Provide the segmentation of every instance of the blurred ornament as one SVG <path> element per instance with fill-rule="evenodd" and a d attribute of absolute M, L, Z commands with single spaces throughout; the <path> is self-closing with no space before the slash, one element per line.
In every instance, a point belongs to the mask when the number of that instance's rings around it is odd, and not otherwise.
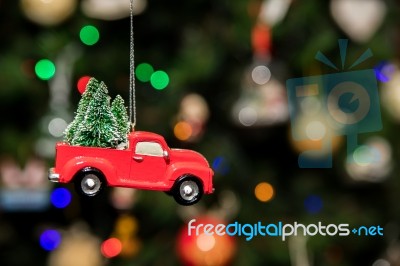
<path fill-rule="evenodd" d="M 342 138 L 336 135 L 340 135 L 341 128 L 337 128 L 337 125 L 330 123 L 331 120 L 329 115 L 324 111 L 321 100 L 318 97 L 311 96 L 299 98 L 297 104 L 297 118 L 291 122 L 291 135 L 289 131 L 290 142 L 295 151 L 299 152 L 299 162 L 306 162 L 310 160 L 317 164 L 321 163 L 321 165 L 332 161 L 332 154 L 336 152 L 342 142 Z M 291 108 L 295 108 L 292 105 Z"/>
<path fill-rule="evenodd" d="M 179 112 L 180 118 L 181 116 L 183 120 L 189 120 L 198 121 L 201 123 L 206 123 L 209 117 L 209 111 L 208 106 L 206 101 L 201 95 L 193 93 L 190 94 L 186 95 L 182 100 L 180 106 L 180 114 Z"/>
<path fill-rule="evenodd" d="M 353 41 L 360 42 L 367 42 L 375 33 L 379 28 L 384 20 L 387 9 L 385 2 L 380 0 L 331 0 L 330 8 L 332 17 L 338 25 Z"/>
<path fill-rule="evenodd" d="M 222 235 L 212 234 L 205 234 L 203 230 L 199 230 L 198 236 L 193 230 L 189 236 L 188 232 L 188 228 L 186 224 L 177 235 L 177 252 L 184 265 L 197 266 L 203 266 L 207 265 L 218 266 L 229 265 L 230 262 L 235 254 L 236 248 L 236 243 L 234 238 L 226 234 Z M 201 224 L 211 224 L 215 226 L 219 224 L 226 224 L 224 221 L 210 216 L 205 216 L 196 218 L 196 222 L 192 223 L 192 227 Z M 200 228 L 204 230 L 204 227 Z"/>
<path fill-rule="evenodd" d="M 232 114 L 236 123 L 246 127 L 255 126 L 269 126 L 286 122 L 289 116 L 287 100 L 285 87 L 279 80 L 275 78 L 269 67 L 262 63 L 254 63 L 250 69 L 246 71 L 242 87 L 242 92 L 239 98 L 233 107 Z"/>
<path fill-rule="evenodd" d="M 61 23 L 71 16 L 74 12 L 77 4 L 77 0 L 21 0 L 21 7 L 27 18 L 36 23 L 43 26 L 53 26 L 57 25 Z"/>
<path fill-rule="evenodd" d="M 375 261 L 372 265 L 373 266 L 391 266 L 392 264 L 388 261 L 384 259 L 379 259 Z"/>
<path fill-rule="evenodd" d="M 121 215 L 116 221 L 114 230 L 112 234 L 112 238 L 116 239 L 120 244 L 120 248 L 119 252 L 115 256 L 120 255 L 118 256 L 129 258 L 135 256 L 139 252 L 141 247 L 141 243 L 137 236 L 138 228 L 138 223 L 136 219 L 131 215 L 125 214 L 127 215 Z M 117 246 L 119 244 L 113 239 L 114 246 Z M 116 248 L 112 249 L 115 251 Z"/>
<path fill-rule="evenodd" d="M 259 16 L 259 20 L 272 27 L 276 24 L 282 21 L 285 17 L 292 2 L 292 0 L 264 0 L 262 5 L 261 8 Z"/>
<path fill-rule="evenodd" d="M 30 158 L 27 162 L 24 169 L 20 168 L 13 159 L 6 159 L 0 163 L 0 174 L 2 183 L 4 187 L 11 189 L 40 189 L 48 187 L 47 176 L 47 167 L 45 162 L 39 159 L 35 158 Z"/>
<path fill-rule="evenodd" d="M 128 210 L 132 208 L 134 204 L 137 190 L 136 189 L 128 188 L 116 187 L 112 189 L 111 196 L 111 203 L 113 207 L 119 210 Z"/>
<path fill-rule="evenodd" d="M 83 13 L 87 16 L 93 18 L 105 20 L 116 20 L 124 18 L 130 16 L 130 0 L 82 0 L 81 6 Z M 147 5 L 147 0 L 134 0 L 133 5 L 133 14 L 136 15 L 142 13 L 145 9 Z"/>
<path fill-rule="evenodd" d="M 351 178 L 357 181 L 380 182 L 384 180 L 388 175 L 391 171 L 393 167 L 392 152 L 391 147 L 387 140 L 383 138 L 379 137 L 372 137 L 365 142 L 365 145 L 361 145 L 354 151 L 352 160 L 347 160 L 346 163 L 345 168 L 347 172 Z"/>
<path fill-rule="evenodd" d="M 179 112 L 177 116 L 177 122 L 174 126 L 174 134 L 176 138 L 182 141 L 194 142 L 200 139 L 203 134 L 206 122 L 208 121 L 209 115 L 209 109 L 206 100 L 199 94 L 192 93 L 187 95 L 182 99 Z"/>
<path fill-rule="evenodd" d="M 45 162 L 37 158 L 33 158 L 28 160 L 23 170 L 13 159 L 6 159 L 0 162 L 0 179 L 2 187 L 0 189 L 0 209 L 12 211 L 24 210 L 25 211 L 41 211 L 49 206 L 49 185 L 47 181 L 47 167 Z"/>
<path fill-rule="evenodd" d="M 61 244 L 49 255 L 48 264 L 50 266 L 100 266 L 105 265 L 101 255 L 100 250 L 100 241 L 94 236 L 89 233 L 85 225 L 81 224 L 76 224 L 68 231 L 63 233 L 62 238 Z"/>
<path fill-rule="evenodd" d="M 380 86 L 382 86 L 381 93 L 382 105 L 396 121 L 396 122 L 400 122 L 400 69 L 397 63 L 393 63 L 395 64 L 390 64 L 393 69 L 388 79 L 389 80 Z"/>

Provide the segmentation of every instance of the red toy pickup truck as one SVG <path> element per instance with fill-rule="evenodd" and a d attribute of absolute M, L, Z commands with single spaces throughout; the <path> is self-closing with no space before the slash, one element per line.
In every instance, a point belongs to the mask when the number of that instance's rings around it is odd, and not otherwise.
<path fill-rule="evenodd" d="M 213 172 L 205 158 L 200 154 L 191 150 L 177 149 L 170 149 L 162 136 L 154 133 L 139 131 L 134 131 L 128 135 L 129 146 L 125 149 L 120 149 L 74 146 L 61 142 L 56 144 L 56 152 L 55 167 L 50 169 L 48 177 L 50 181 L 62 183 L 74 182 L 78 191 L 87 196 L 93 196 L 99 193 L 105 185 L 113 187 L 124 187 L 164 191 L 172 195 L 179 204 L 186 205 L 191 205 L 199 201 L 203 194 L 209 194 L 214 191 L 212 179 Z"/>

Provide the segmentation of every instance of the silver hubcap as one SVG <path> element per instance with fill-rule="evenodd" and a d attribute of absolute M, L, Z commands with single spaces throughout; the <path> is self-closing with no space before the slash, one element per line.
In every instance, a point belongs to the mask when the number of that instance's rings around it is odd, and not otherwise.
<path fill-rule="evenodd" d="M 199 193 L 199 188 L 197 184 L 193 181 L 185 181 L 181 184 L 180 189 L 180 195 L 182 198 L 183 199 L 187 201 L 190 201 L 197 197 Z"/>
<path fill-rule="evenodd" d="M 94 195 L 98 192 L 99 192 L 101 185 L 101 181 L 96 175 L 92 174 L 88 174 L 82 179 L 81 186 L 83 192 L 87 195 Z"/>

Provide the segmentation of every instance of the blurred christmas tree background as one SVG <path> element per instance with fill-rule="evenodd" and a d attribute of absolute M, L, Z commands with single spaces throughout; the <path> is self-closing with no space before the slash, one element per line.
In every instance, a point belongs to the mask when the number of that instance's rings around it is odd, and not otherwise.
<path fill-rule="evenodd" d="M 117 265 L 372 265 L 377 266 L 400 265 L 400 180 L 398 176 L 400 113 L 400 76 L 398 59 L 400 51 L 399 5 L 397 1 L 319 0 L 177 1 L 135 0 L 133 21 L 135 42 L 137 129 L 155 132 L 164 136 L 170 147 L 195 149 L 205 155 L 215 172 L 215 193 L 205 197 L 193 207 L 180 207 L 165 193 L 112 188 L 93 200 L 79 197 L 72 186 L 58 186 L 47 181 L 47 169 L 54 164 L 54 144 L 61 139 L 66 125 L 72 121 L 80 96 L 80 79 L 90 76 L 105 82 L 113 99 L 118 93 L 129 103 L 129 0 L 32 0 L 0 1 L 0 122 L 0 265 L 22 265 L 78 266 Z M 335 71 L 313 58 L 321 50 L 335 65 L 340 65 L 338 39 L 349 39 L 346 68 L 370 47 L 374 55 L 354 69 L 375 69 L 380 94 L 383 131 L 360 134 L 358 141 L 378 151 L 379 160 L 366 164 L 346 164 L 346 140 L 340 137 L 333 139 L 333 167 L 329 169 L 300 169 L 297 161 L 299 153 L 319 147 L 318 138 L 295 142 L 292 138 L 285 84 L 288 78 L 317 75 Z M 186 237 L 186 223 L 192 219 L 214 223 L 277 223 L 314 223 L 383 226 L 385 236 L 331 236 L 293 237 L 283 242 L 279 237 L 256 236 L 249 242 L 243 237 Z"/>

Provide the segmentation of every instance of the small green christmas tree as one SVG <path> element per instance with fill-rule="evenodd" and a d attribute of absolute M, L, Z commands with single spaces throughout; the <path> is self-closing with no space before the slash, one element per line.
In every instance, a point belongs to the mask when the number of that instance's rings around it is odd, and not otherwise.
<path fill-rule="evenodd" d="M 130 130 L 127 112 L 122 97 L 118 95 L 113 102 L 112 106 L 110 106 L 110 99 L 106 85 L 102 82 L 99 83 L 96 79 L 91 78 L 88 83 L 79 103 L 76 115 L 74 119 L 67 128 L 65 132 L 65 141 L 71 145 L 98 147 L 107 147 L 116 148 L 119 144 L 127 142 L 127 135 Z"/>
<path fill-rule="evenodd" d="M 123 142 L 126 143 L 127 141 L 127 136 L 130 130 L 130 124 L 126 108 L 124 104 L 124 102 L 123 98 L 119 95 L 117 95 L 115 99 L 113 101 L 111 105 L 111 110 L 113 114 L 116 119 L 118 126 L 118 130 L 123 139 L 122 143 Z"/>
<path fill-rule="evenodd" d="M 91 78 L 88 83 L 80 101 L 79 102 L 76 114 L 74 120 L 69 124 L 64 133 L 66 143 L 72 144 L 72 140 L 77 132 L 78 126 L 82 124 L 84 120 L 87 109 L 89 104 L 92 99 L 93 95 L 95 94 L 99 87 L 99 83 L 95 78 Z"/>
<path fill-rule="evenodd" d="M 102 82 L 94 95 L 87 108 L 83 122 L 79 124 L 71 143 L 73 145 L 99 147 L 111 147 L 115 148 L 123 139 L 118 129 L 118 124 L 110 108 L 110 99 L 108 95 L 108 91 L 104 83 Z"/>

